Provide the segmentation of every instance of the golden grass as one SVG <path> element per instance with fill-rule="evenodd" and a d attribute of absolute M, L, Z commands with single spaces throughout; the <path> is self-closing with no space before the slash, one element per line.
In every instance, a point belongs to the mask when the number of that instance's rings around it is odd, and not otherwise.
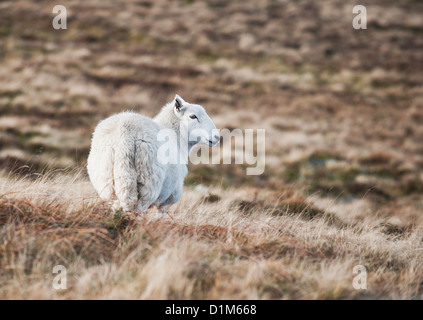
<path fill-rule="evenodd" d="M 269 191 L 254 191 L 256 207 L 246 212 L 234 200 L 251 200 L 253 190 L 212 190 L 221 198 L 214 202 L 206 202 L 203 193 L 187 188 L 181 202 L 173 207 L 165 219 L 151 210 L 144 216 L 112 213 L 106 204 L 99 201 L 88 181 L 78 172 L 42 176 L 34 181 L 11 177 L 3 178 L 0 185 L 0 299 L 216 299 L 291 299 L 423 298 L 423 229 L 420 223 L 398 233 L 388 233 L 376 218 L 359 219 L 336 225 L 322 215 L 311 217 L 288 207 L 284 213 L 274 210 L 285 194 Z M 352 285 L 354 266 L 360 264 L 368 268 L 367 290 L 355 290 Z M 67 290 L 56 290 L 51 286 L 55 275 L 51 272 L 55 265 L 64 265 L 67 269 Z"/>

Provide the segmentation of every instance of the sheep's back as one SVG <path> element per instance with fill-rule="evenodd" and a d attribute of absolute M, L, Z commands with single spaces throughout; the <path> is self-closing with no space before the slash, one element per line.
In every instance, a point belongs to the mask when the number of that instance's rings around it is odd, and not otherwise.
<path fill-rule="evenodd" d="M 100 122 L 95 130 L 93 137 L 88 170 L 91 171 L 92 181 L 101 180 L 96 178 L 96 175 L 102 176 L 106 175 L 113 179 L 117 195 L 120 190 L 127 193 L 133 186 L 137 186 L 138 199 L 143 203 L 151 204 L 156 200 L 162 187 L 166 172 L 166 166 L 162 164 L 157 157 L 157 153 L 159 146 L 157 139 L 160 128 L 159 124 L 155 123 L 152 119 L 133 112 L 124 112 L 112 116 Z M 104 163 L 108 163 L 107 166 L 109 173 L 97 169 Z M 96 189 L 102 190 L 101 181 Z M 115 180 L 119 177 L 119 181 Z"/>
<path fill-rule="evenodd" d="M 157 123 L 155 123 L 152 119 L 134 112 L 123 112 L 112 116 L 100 122 L 96 128 L 93 135 L 93 143 L 99 143 L 103 145 L 115 145 L 121 139 L 129 136 L 138 139 L 142 139 L 148 141 L 157 141 L 157 135 L 160 129 Z"/>

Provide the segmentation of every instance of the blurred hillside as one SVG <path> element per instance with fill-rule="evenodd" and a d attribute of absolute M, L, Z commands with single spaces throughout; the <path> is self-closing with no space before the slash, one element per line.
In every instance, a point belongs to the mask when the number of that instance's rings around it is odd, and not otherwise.
<path fill-rule="evenodd" d="M 312 1 L 73 1 L 65 2 L 68 14 L 68 30 L 53 30 L 52 4 L 48 1 L 4 1 L 0 3 L 0 168 L 24 174 L 41 172 L 47 166 L 55 168 L 84 166 L 89 149 L 91 133 L 99 120 L 121 110 L 132 109 L 151 116 L 177 93 L 189 101 L 204 105 L 220 128 L 266 128 L 266 170 L 263 176 L 247 177 L 244 170 L 235 165 L 192 166 L 187 182 L 232 186 L 254 185 L 261 188 L 282 189 L 289 185 L 296 185 L 308 195 L 335 197 L 341 204 L 365 197 L 380 206 L 391 208 L 393 202 L 415 196 L 420 207 L 419 195 L 423 190 L 423 126 L 423 3 L 416 1 L 365 1 L 368 17 L 368 30 L 353 30 L 352 25 L 354 2 L 341 0 Z"/>

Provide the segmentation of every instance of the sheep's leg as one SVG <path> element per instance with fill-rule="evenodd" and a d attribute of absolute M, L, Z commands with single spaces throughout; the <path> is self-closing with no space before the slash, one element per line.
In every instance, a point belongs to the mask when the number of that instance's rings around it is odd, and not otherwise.
<path fill-rule="evenodd" d="M 131 211 L 135 209 L 137 205 L 138 198 L 137 183 L 137 173 L 134 165 L 129 154 L 131 150 L 126 150 L 122 147 L 119 147 L 124 150 L 117 150 L 115 153 L 114 172 L 113 170 L 115 189 L 115 193 L 118 200 L 119 200 L 120 206 L 124 211 Z"/>
<path fill-rule="evenodd" d="M 143 214 L 145 214 L 148 209 L 150 206 L 151 205 L 147 202 L 142 200 L 138 200 L 137 206 L 135 211 L 138 213 Z"/>
<path fill-rule="evenodd" d="M 125 176 L 127 177 L 121 177 L 115 178 L 116 195 L 119 201 L 121 208 L 125 211 L 130 211 L 136 208 L 137 200 L 137 196 L 136 183 L 137 182 L 133 183 L 131 177 Z"/>
<path fill-rule="evenodd" d="M 87 169 L 89 176 L 91 182 L 102 200 L 107 201 L 113 200 L 115 193 L 113 181 L 113 153 L 111 148 L 106 147 L 102 147 L 96 146 L 91 149 L 88 159 Z"/>
<path fill-rule="evenodd" d="M 137 194 L 138 192 L 137 212 L 141 212 L 145 213 L 150 207 L 156 201 L 160 194 L 165 176 L 165 168 L 157 159 L 157 144 L 148 142 L 144 139 L 140 138 L 135 141 L 135 169 L 137 173 Z"/>
<path fill-rule="evenodd" d="M 112 210 L 115 212 L 121 209 L 120 201 L 118 200 L 114 200 L 112 203 Z"/>

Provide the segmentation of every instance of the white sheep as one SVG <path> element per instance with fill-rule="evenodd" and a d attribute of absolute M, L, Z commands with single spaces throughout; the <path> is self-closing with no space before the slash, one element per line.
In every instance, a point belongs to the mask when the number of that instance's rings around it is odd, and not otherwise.
<path fill-rule="evenodd" d="M 113 208 L 128 211 L 135 210 L 142 213 L 154 204 L 162 209 L 179 201 L 183 191 L 183 182 L 188 171 L 187 166 L 189 152 L 195 144 L 215 145 L 221 140 L 216 127 L 202 106 L 185 102 L 180 96 L 176 95 L 173 101 L 164 106 L 159 114 L 153 119 L 146 117 L 134 112 L 123 112 L 112 116 L 100 122 L 93 133 L 91 148 L 87 164 L 87 168 L 90 180 L 101 198 L 107 201 L 113 201 Z"/>

